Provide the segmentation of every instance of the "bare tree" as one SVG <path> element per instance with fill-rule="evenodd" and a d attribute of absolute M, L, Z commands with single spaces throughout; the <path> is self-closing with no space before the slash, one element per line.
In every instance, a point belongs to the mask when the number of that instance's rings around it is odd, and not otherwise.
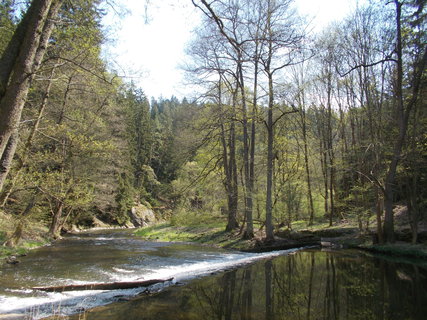
<path fill-rule="evenodd" d="M 200 5 L 193 1 L 194 5 L 203 11 L 210 21 L 215 23 L 219 32 L 231 48 L 231 56 L 229 57 L 235 65 L 235 71 L 232 75 L 236 82 L 240 99 L 239 99 L 241 108 L 243 136 L 243 159 L 244 173 L 245 199 L 245 220 L 247 226 L 244 235 L 245 239 L 254 237 L 253 230 L 253 221 L 252 217 L 253 205 L 253 188 L 254 182 L 253 177 L 254 153 L 252 153 L 250 161 L 250 148 L 254 148 L 255 140 L 255 135 L 254 120 L 252 117 L 251 137 L 249 134 L 249 127 L 247 101 L 244 71 L 244 63 L 248 60 L 247 55 L 247 46 L 251 43 L 250 34 L 245 32 L 245 28 L 248 24 L 245 20 L 244 6 L 248 4 L 243 1 L 230 1 L 223 3 L 221 2 L 219 6 L 215 8 L 210 4 L 202 0 Z"/>
<path fill-rule="evenodd" d="M 190 66 L 188 71 L 195 76 L 202 79 L 208 90 L 206 94 L 206 99 L 215 105 L 216 117 L 207 121 L 215 121 L 213 125 L 214 129 L 208 132 L 204 140 L 219 139 L 221 147 L 221 151 L 220 162 L 223 168 L 224 176 L 223 182 L 227 198 L 227 210 L 228 220 L 226 230 L 231 231 L 238 227 L 237 215 L 238 205 L 238 175 L 236 149 L 236 112 L 239 89 L 237 79 L 236 68 L 233 62 L 233 54 L 223 40 L 223 36 L 208 20 L 204 29 L 198 32 L 198 37 L 193 43 L 190 49 L 190 53 L 194 60 L 194 66 Z"/>
<path fill-rule="evenodd" d="M 263 3 L 264 20 L 262 24 L 262 30 L 261 37 L 264 49 L 260 56 L 260 63 L 267 78 L 267 91 L 268 95 L 267 118 L 265 122 L 267 133 L 267 169 L 266 202 L 266 240 L 274 240 L 272 217 L 273 205 L 272 195 L 273 191 L 274 133 L 274 128 L 277 121 L 287 113 L 283 112 L 274 120 L 275 100 L 275 87 L 274 78 L 286 67 L 299 62 L 294 53 L 301 50 L 301 45 L 304 38 L 303 29 L 300 25 L 301 21 L 296 18 L 295 12 L 291 7 L 292 1 L 288 0 L 280 1 L 269 0 Z"/>

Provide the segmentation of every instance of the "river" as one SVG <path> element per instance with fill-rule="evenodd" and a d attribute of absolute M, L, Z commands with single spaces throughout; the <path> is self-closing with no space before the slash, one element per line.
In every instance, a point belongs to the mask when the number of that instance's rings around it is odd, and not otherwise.
<path fill-rule="evenodd" d="M 260 254 L 234 252 L 197 245 L 154 242 L 147 242 L 134 237 L 130 231 L 115 230 L 84 233 L 68 237 L 51 245 L 32 251 L 16 265 L 5 265 L 0 268 L 0 313 L 25 314 L 28 319 L 39 319 L 50 316 L 66 315 L 73 319 L 154 319 L 158 320 L 179 319 L 351 319 L 425 319 L 427 312 L 427 266 L 422 263 L 396 261 L 381 257 L 373 257 L 357 251 L 345 250 L 328 252 L 313 249 L 280 251 Z M 30 288 L 38 286 L 160 279 L 174 280 L 146 288 L 96 291 L 75 291 L 60 293 L 44 293 Z"/>

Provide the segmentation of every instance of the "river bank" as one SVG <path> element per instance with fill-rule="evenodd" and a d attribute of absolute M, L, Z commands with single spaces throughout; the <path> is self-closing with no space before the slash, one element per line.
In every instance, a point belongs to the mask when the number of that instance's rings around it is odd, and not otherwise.
<path fill-rule="evenodd" d="M 361 233 L 359 229 L 350 224 L 344 223 L 338 223 L 331 227 L 324 225 L 315 225 L 310 228 L 297 228 L 291 231 L 287 230 L 279 230 L 276 232 L 275 241 L 266 242 L 264 239 L 265 236 L 262 230 L 257 232 L 254 238 L 250 240 L 242 239 L 241 233 L 238 229 L 234 232 L 224 232 L 225 227 L 219 223 L 207 223 L 201 226 L 197 225 L 177 226 L 167 222 L 138 229 L 135 234 L 143 239 L 151 241 L 191 242 L 228 249 L 250 252 L 262 252 L 312 246 L 319 246 L 337 249 L 342 248 L 351 248 L 388 255 L 422 259 L 427 260 L 427 242 L 419 243 L 414 245 L 408 242 L 400 240 L 393 244 L 373 244 L 373 235 L 370 233 Z M 397 230 L 397 239 L 405 239 L 405 233 L 400 230 Z"/>
<path fill-rule="evenodd" d="M 13 215 L 6 214 L 0 210 L 0 264 L 7 262 L 13 264 L 18 263 L 21 257 L 26 255 L 29 251 L 52 243 L 59 239 L 53 239 L 49 234 L 49 228 L 43 221 L 29 217 L 22 219 Z M 96 218 L 94 219 L 92 228 L 78 228 L 73 226 L 67 231 L 64 230 L 64 233 L 77 233 L 91 230 L 104 229 L 128 228 L 132 225 L 126 227 L 115 225 L 111 225 L 103 222 Z"/>
<path fill-rule="evenodd" d="M 49 239 L 47 235 L 48 231 L 47 227 L 38 222 L 27 220 L 29 221 L 20 221 L 14 217 L 6 214 L 0 211 L 0 245 L 0 263 L 7 261 L 6 259 L 13 259 L 9 261 L 15 260 L 21 256 L 26 255 L 28 251 L 50 243 L 51 239 Z M 20 222 L 22 227 L 17 231 L 22 233 L 19 235 L 20 241 L 14 246 L 7 245 L 7 242 L 17 230 L 17 226 Z"/>
<path fill-rule="evenodd" d="M 248 252 L 262 252 L 312 246 L 319 246 L 335 248 L 354 248 L 375 253 L 414 258 L 427 259 L 427 237 L 425 232 L 420 234 L 421 243 L 414 245 L 409 243 L 410 236 L 408 230 L 402 229 L 397 223 L 396 232 L 398 241 L 394 244 L 381 245 L 373 243 L 373 231 L 361 233 L 354 222 L 350 220 L 337 222 L 331 227 L 325 223 L 315 223 L 312 227 L 307 227 L 305 222 L 294 222 L 292 231 L 284 228 L 275 231 L 275 241 L 266 243 L 263 228 L 258 227 L 254 238 L 249 240 L 242 239 L 241 229 L 234 232 L 225 232 L 225 222 L 220 219 L 212 219 L 207 221 L 185 225 L 184 223 L 160 222 L 147 227 L 140 228 L 135 231 L 135 235 L 149 241 L 186 242 L 202 244 L 208 246 Z M 0 246 L 0 263 L 19 261 L 19 257 L 25 255 L 28 251 L 48 244 L 54 241 L 47 236 L 49 230 L 43 224 L 32 221 L 27 221 L 18 245 L 14 247 Z M 16 228 L 18 221 L 9 215 L 0 212 L 0 243 L 4 243 L 10 235 Z M 115 227 L 105 225 L 104 227 Z"/>

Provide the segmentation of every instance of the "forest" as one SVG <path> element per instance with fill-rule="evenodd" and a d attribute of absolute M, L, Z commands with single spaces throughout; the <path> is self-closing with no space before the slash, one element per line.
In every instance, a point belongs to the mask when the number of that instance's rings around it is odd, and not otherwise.
<path fill-rule="evenodd" d="M 0 234 L 0 240 L 13 247 L 23 235 L 36 226 L 43 226 L 51 238 L 58 238 L 64 230 L 93 227 L 97 221 L 116 226 L 130 226 L 129 212 L 138 204 L 153 210 L 158 220 L 181 224 L 212 219 L 223 222 L 226 232 L 239 232 L 242 238 L 250 239 L 261 229 L 266 240 L 273 240 L 278 229 L 292 229 L 295 222 L 309 226 L 321 222 L 329 225 L 346 220 L 355 221 L 361 232 L 373 232 L 381 244 L 395 242 L 395 216 L 398 209 L 406 211 L 413 244 L 417 243 L 420 223 L 426 220 L 427 198 L 427 72 L 426 0 L 376 0 L 359 6 L 341 21 L 315 32 L 307 19 L 299 15 L 291 0 L 191 0 L 203 17 L 186 50 L 192 61 L 185 67 L 189 79 L 200 91 L 196 98 L 147 98 L 143 88 L 111 71 L 106 57 L 102 56 L 102 46 L 107 37 L 101 21 L 107 10 L 103 0 L 31 0 L 24 4 L 9 0 L 2 0 L 0 6 L 0 201 L 1 219 L 15 219 L 16 228 Z"/>

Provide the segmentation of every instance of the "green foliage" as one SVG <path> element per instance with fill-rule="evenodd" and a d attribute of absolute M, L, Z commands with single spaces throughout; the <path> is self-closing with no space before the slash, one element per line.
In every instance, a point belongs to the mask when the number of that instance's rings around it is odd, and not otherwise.
<path fill-rule="evenodd" d="M 206 168 L 202 167 L 196 160 L 185 164 L 185 166 L 180 170 L 178 179 L 173 181 L 172 185 L 174 192 L 177 196 L 177 210 L 178 212 L 182 211 L 183 214 L 196 215 L 204 215 L 204 213 L 208 213 L 212 216 L 219 216 L 223 213 L 225 205 L 224 192 L 222 184 L 220 179 L 221 177 L 219 169 L 211 172 L 206 173 Z M 200 154 L 196 157 L 203 156 Z"/>
<path fill-rule="evenodd" d="M 33 82 L 23 114 L 23 124 L 19 130 L 22 143 L 18 146 L 17 159 L 12 169 L 3 194 L 7 199 L 16 201 L 6 203 L 8 210 L 17 213 L 22 212 L 32 198 L 36 197 L 36 204 L 30 213 L 49 224 L 59 208 L 63 208 L 58 227 L 67 224 L 80 223 L 91 225 L 90 219 L 95 212 L 109 212 L 114 203 L 115 169 L 111 169 L 111 162 L 119 147 L 115 135 L 116 127 L 111 116 L 112 111 L 119 108 L 114 102 L 114 97 L 118 95 L 119 86 L 117 82 L 110 81 L 111 75 L 105 74 L 105 64 L 100 57 L 102 34 L 100 28 L 100 12 L 97 7 L 100 1 L 77 1 L 63 6 L 59 14 L 62 21 L 55 30 L 47 50 L 47 57 L 38 76 L 42 80 Z"/>
<path fill-rule="evenodd" d="M 264 227 L 266 198 L 267 100 L 261 93 L 267 80 L 264 73 L 258 73 L 258 100 L 253 107 L 253 72 L 254 58 L 267 50 L 263 41 L 256 44 L 261 51 L 256 54 L 254 44 L 248 40 L 242 56 L 246 101 L 228 71 L 235 69 L 234 48 L 227 48 L 225 42 L 198 53 L 195 61 L 201 64 L 194 69 L 207 68 L 206 62 L 214 56 L 221 60 L 224 54 L 231 55 L 210 72 L 213 80 L 219 69 L 223 70 L 218 83 L 209 82 L 205 103 L 198 104 L 174 98 L 149 101 L 142 90 L 133 83 L 125 84 L 107 71 L 107 62 L 101 59 L 101 45 L 104 39 L 100 24 L 104 12 L 99 9 L 100 0 L 66 2 L 60 12 L 61 22 L 52 35 L 45 61 L 30 89 L 20 128 L 20 142 L 13 167 L 5 187 L 6 209 L 19 215 L 36 195 L 37 200 L 31 214 L 48 225 L 58 207 L 64 208 L 61 223 L 90 225 L 95 214 L 120 224 L 127 223 L 129 210 L 137 203 L 149 203 L 155 210 L 172 211 L 171 222 L 174 226 L 223 223 L 228 213 L 226 160 L 230 161 L 230 147 L 235 147 L 238 196 L 237 220 L 243 224 L 248 189 L 245 172 L 244 122 L 254 120 L 255 140 L 250 146 L 255 149 L 254 170 L 253 214 L 258 228 Z M 275 71 L 273 116 L 274 132 L 273 222 L 278 226 L 283 224 L 290 228 L 299 228 L 308 222 L 310 212 L 309 191 L 313 200 L 315 222 L 323 225 L 331 213 L 334 221 L 355 217 L 361 229 L 369 229 L 379 194 L 384 186 L 387 169 L 393 158 L 395 138 L 398 134 L 395 62 L 386 61 L 369 67 L 353 69 L 355 65 L 381 60 L 395 50 L 394 20 L 387 20 L 394 12 L 377 4 L 360 8 L 336 27 L 331 27 L 318 37 L 316 44 L 317 55 L 312 59 L 295 55 L 294 59 L 305 63 Z M 423 88 L 409 118 L 407 137 L 397 171 L 394 200 L 408 205 L 416 218 L 422 219 L 427 205 L 426 183 L 427 179 L 427 115 L 422 103 L 425 99 L 425 76 L 419 84 Z M 408 82 L 416 71 L 410 68 L 421 59 L 425 44 L 425 15 L 413 2 L 403 3 L 404 103 L 411 101 L 414 83 Z M 2 1 L 0 5 L 0 53 L 4 49 L 16 26 L 14 1 Z M 253 27 L 243 24 L 246 18 L 236 21 L 239 32 Z M 203 45 L 215 38 L 201 35 Z"/>
<path fill-rule="evenodd" d="M 117 193 L 115 198 L 117 206 L 117 213 L 115 216 L 117 223 L 121 225 L 127 222 L 129 218 L 128 213 L 131 209 L 135 202 L 135 190 L 132 185 L 129 178 L 124 172 L 118 178 L 118 188 Z"/>
<path fill-rule="evenodd" d="M 14 12 L 13 5 L 11 0 L 5 0 L 0 2 L 0 54 L 3 52 L 12 36 L 15 29 Z"/>
<path fill-rule="evenodd" d="M 158 179 L 161 183 L 169 183 L 177 178 L 179 169 L 190 159 L 194 156 L 194 143 L 197 136 L 192 129 L 193 122 L 196 118 L 198 111 L 197 105 L 188 103 L 185 99 L 180 103 L 174 96 L 169 100 L 162 99 L 159 101 L 153 100 L 151 104 L 151 116 L 153 123 L 153 148 L 154 152 L 150 162 L 150 165 L 153 169 Z"/>

